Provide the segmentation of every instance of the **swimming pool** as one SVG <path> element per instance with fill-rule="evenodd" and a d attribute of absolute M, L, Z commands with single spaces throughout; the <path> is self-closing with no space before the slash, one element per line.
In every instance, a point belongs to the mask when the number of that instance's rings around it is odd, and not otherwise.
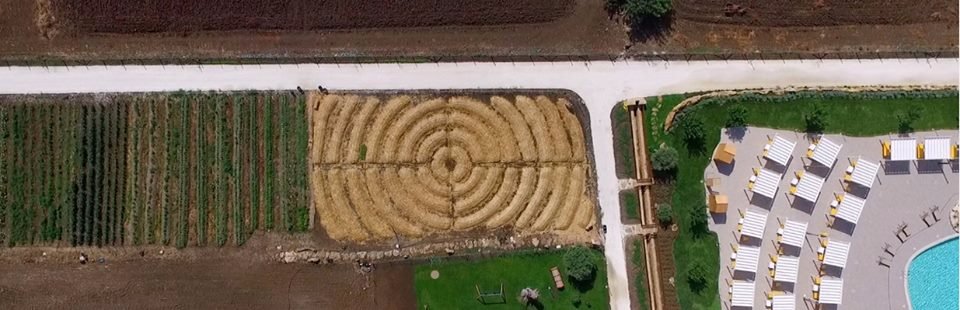
<path fill-rule="evenodd" d="M 908 288 L 911 305 L 914 310 L 958 310 L 958 238 L 953 238 L 929 248 L 914 258 L 909 267 L 908 276 Z"/>

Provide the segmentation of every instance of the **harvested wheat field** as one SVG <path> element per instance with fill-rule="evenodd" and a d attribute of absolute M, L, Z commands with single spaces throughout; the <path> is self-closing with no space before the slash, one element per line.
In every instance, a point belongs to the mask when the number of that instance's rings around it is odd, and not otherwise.
<path fill-rule="evenodd" d="M 508 229 L 521 233 L 553 233 L 585 241 L 596 218 L 593 184 L 583 123 L 570 100 L 562 96 L 472 96 L 434 96 L 406 95 L 384 96 L 344 94 L 325 95 L 315 94 L 308 99 L 310 126 L 310 177 L 313 200 L 321 224 L 332 239 L 361 243 L 399 238 L 418 239 L 437 234 Z"/>

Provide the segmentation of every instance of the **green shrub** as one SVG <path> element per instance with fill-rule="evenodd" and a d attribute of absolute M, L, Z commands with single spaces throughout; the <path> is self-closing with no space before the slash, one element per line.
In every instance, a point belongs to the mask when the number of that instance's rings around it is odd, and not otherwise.
<path fill-rule="evenodd" d="M 664 16 L 672 10 L 672 0 L 607 0 L 607 8 L 616 11 L 622 11 L 630 20 L 639 21 L 648 18 L 659 18 Z"/>
<path fill-rule="evenodd" d="M 572 248 L 563 255 L 563 260 L 566 271 L 569 277 L 575 281 L 583 283 L 592 281 L 594 279 L 597 268 L 597 258 L 594 252 L 584 247 L 578 246 Z"/>
<path fill-rule="evenodd" d="M 687 274 L 687 280 L 689 287 L 690 285 L 691 290 L 699 294 L 706 288 L 708 283 L 709 275 L 705 266 L 703 262 L 699 260 L 694 260 L 690 269 Z"/>
<path fill-rule="evenodd" d="M 912 109 L 904 113 L 900 113 L 897 115 L 898 123 L 898 131 L 901 133 L 906 133 L 913 132 L 913 125 L 916 120 L 920 119 L 922 113 L 916 109 Z"/>
<path fill-rule="evenodd" d="M 694 236 L 701 237 L 707 235 L 709 232 L 707 214 L 705 210 L 707 206 L 700 206 L 698 207 L 690 208 L 688 212 L 688 224 L 690 231 Z"/>
<path fill-rule="evenodd" d="M 821 104 L 814 104 L 810 112 L 804 114 L 804 118 L 805 126 L 806 131 L 810 133 L 819 133 L 823 132 L 826 126 L 826 113 Z"/>
<path fill-rule="evenodd" d="M 658 220 L 662 225 L 666 225 L 672 223 L 673 219 L 673 212 L 671 204 L 662 203 L 656 205 L 656 215 Z"/>
<path fill-rule="evenodd" d="M 682 139 L 690 151 L 702 151 L 704 146 L 705 136 L 704 122 L 700 117 L 690 113 L 686 113 L 681 117 L 679 119 L 678 129 Z"/>
<path fill-rule="evenodd" d="M 667 145 L 663 145 L 655 151 L 653 153 L 651 156 L 651 160 L 652 164 L 654 170 L 662 172 L 665 171 L 670 171 L 676 169 L 679 161 L 679 155 L 677 150 Z"/>
<path fill-rule="evenodd" d="M 726 127 L 730 128 L 733 127 L 743 127 L 747 125 L 747 117 L 748 111 L 744 106 L 740 105 L 736 105 L 728 109 L 728 117 L 726 121 Z"/>

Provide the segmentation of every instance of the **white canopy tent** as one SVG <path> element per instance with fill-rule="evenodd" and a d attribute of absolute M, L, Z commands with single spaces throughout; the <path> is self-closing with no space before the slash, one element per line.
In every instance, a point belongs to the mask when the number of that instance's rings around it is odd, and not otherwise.
<path fill-rule="evenodd" d="M 766 152 L 765 158 L 773 161 L 781 165 L 785 166 L 788 162 L 795 147 L 796 142 L 787 140 L 776 135 L 774 138 Z"/>
<path fill-rule="evenodd" d="M 735 281 L 732 285 L 732 295 L 731 302 L 732 306 L 737 307 L 746 307 L 753 308 L 754 304 L 755 288 L 755 282 Z"/>
<path fill-rule="evenodd" d="M 824 260 L 824 264 L 836 267 L 844 268 L 847 260 L 850 247 L 850 244 L 845 242 L 830 240 L 827 245 Z"/>
<path fill-rule="evenodd" d="M 941 160 L 950 159 L 951 155 L 950 153 L 951 149 L 950 138 L 948 137 L 930 137 L 924 139 L 924 160 Z"/>
<path fill-rule="evenodd" d="M 836 217 L 853 224 L 857 224 L 865 204 L 865 200 L 861 198 L 849 194 L 845 194 L 837 209 Z"/>
<path fill-rule="evenodd" d="M 743 225 L 741 230 L 741 234 L 747 236 L 755 238 L 762 239 L 765 229 L 768 213 L 764 213 L 751 211 L 747 210 L 743 220 Z"/>
<path fill-rule="evenodd" d="M 821 138 L 817 144 L 813 152 L 811 159 L 816 162 L 828 167 L 832 167 L 833 166 L 842 147 L 842 145 L 834 143 L 834 142 L 825 138 Z"/>
<path fill-rule="evenodd" d="M 793 295 L 779 295 L 772 298 L 772 305 L 771 310 L 796 310 L 796 297 Z"/>
<path fill-rule="evenodd" d="M 912 138 L 905 139 L 891 139 L 891 150 L 890 161 L 901 161 L 916 160 L 917 156 L 916 139 Z"/>
<path fill-rule="evenodd" d="M 863 159 L 859 157 L 855 164 L 855 168 L 851 176 L 852 182 L 859 184 L 868 188 L 872 187 L 872 183 L 873 184 L 880 167 L 878 163 L 874 163 Z"/>
<path fill-rule="evenodd" d="M 764 168 L 760 170 L 759 174 L 754 184 L 752 191 L 756 193 L 772 199 L 774 198 L 778 189 L 782 174 Z"/>
<path fill-rule="evenodd" d="M 832 304 L 837 305 L 841 304 L 843 295 L 843 279 L 822 279 L 820 286 L 819 299 L 819 303 L 824 304 Z"/>
<path fill-rule="evenodd" d="M 777 260 L 775 267 L 775 272 L 774 281 L 782 282 L 795 283 L 798 275 L 799 261 L 799 257 L 781 256 Z"/>
<path fill-rule="evenodd" d="M 800 179 L 796 187 L 796 196 L 804 199 L 808 201 L 816 203 L 825 180 L 818 176 L 806 172 Z"/>
<path fill-rule="evenodd" d="M 793 246 L 798 248 L 802 248 L 805 240 L 805 236 L 808 223 L 804 222 L 800 222 L 789 220 L 787 220 L 783 227 L 783 232 L 781 238 L 781 243 Z"/>
<path fill-rule="evenodd" d="M 737 251 L 734 270 L 737 271 L 741 271 L 753 273 L 757 272 L 758 263 L 760 255 L 760 247 L 744 246 L 740 246 Z"/>

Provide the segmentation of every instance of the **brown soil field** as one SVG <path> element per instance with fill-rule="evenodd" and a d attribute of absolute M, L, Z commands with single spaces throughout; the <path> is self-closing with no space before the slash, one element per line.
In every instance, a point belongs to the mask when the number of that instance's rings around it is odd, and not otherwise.
<path fill-rule="evenodd" d="M 178 250 L 168 247 L 73 248 L 27 247 L 5 249 L 0 255 L 0 309 L 60 309 L 67 308 L 90 309 L 415 309 L 416 301 L 413 285 L 413 262 L 379 263 L 372 272 L 362 273 L 352 264 L 331 265 L 285 264 L 277 262 L 275 247 L 281 244 L 285 250 L 312 245 L 311 237 L 303 235 L 293 237 L 281 234 L 259 234 L 241 248 L 190 248 Z M 80 252 L 87 253 L 93 261 L 84 266 L 76 262 Z M 100 257 L 106 258 L 104 263 L 95 262 Z"/>
<path fill-rule="evenodd" d="M 936 22 L 940 20 L 953 20 L 956 24 L 957 10 L 957 0 L 928 0 L 924 1 L 902 0 L 874 0 L 840 1 L 817 0 L 807 1 L 785 0 L 742 0 L 738 1 L 720 0 L 674 0 L 675 18 L 709 23 L 763 26 L 828 26 L 851 25 L 895 25 Z M 746 11 L 742 14 L 725 14 L 724 9 L 727 4 L 739 5 Z"/>
<path fill-rule="evenodd" d="M 165 0 L 52 0 L 52 11 L 55 21 L 54 26 L 62 26 L 59 32 L 70 31 L 116 33 L 220 31 L 225 30 L 303 30 L 414 27 L 461 25 L 492 25 L 538 23 L 548 22 L 570 14 L 573 9 L 573 0 L 423 0 L 396 1 L 392 0 L 330 0 L 324 1 L 302 0 L 271 1 L 259 0 L 224 1 Z"/>
<path fill-rule="evenodd" d="M 571 98 L 530 95 L 504 96 L 496 95 L 480 96 L 394 95 L 314 94 L 308 100 L 308 114 L 311 124 L 309 157 L 313 202 L 322 226 L 330 237 L 337 240 L 359 242 L 422 238 L 442 234 L 510 229 L 521 234 L 551 232 L 589 240 L 589 231 L 596 223 L 596 207 L 588 145 L 582 119 L 575 113 Z"/>
<path fill-rule="evenodd" d="M 159 16 L 153 21 L 124 21 L 135 25 L 149 22 L 153 31 L 170 30 L 165 33 L 83 33 L 77 24 L 55 14 L 59 5 L 78 3 L 85 5 L 77 10 L 89 10 L 95 16 L 106 14 L 122 19 L 134 13 L 153 14 L 158 12 L 126 8 L 126 13 L 91 5 L 89 1 L 63 0 L 9 0 L 0 5 L 0 43 L 0 59 L 33 59 L 37 56 L 68 59 L 214 58 L 255 57 L 270 59 L 274 57 L 388 56 L 499 55 L 551 55 L 616 54 L 623 50 L 626 40 L 624 27 L 611 19 L 604 10 L 602 1 L 590 0 L 487 0 L 477 1 L 457 0 L 458 5 L 434 9 L 425 9 L 437 1 L 355 1 L 343 0 L 319 2 L 334 8 L 312 9 L 314 13 L 299 11 L 281 18 L 302 18 L 302 22 L 277 29 L 275 14 L 265 14 L 268 18 L 250 18 L 269 8 L 222 8 L 187 16 L 182 21 L 183 25 L 208 25 L 212 29 L 247 29 L 243 30 L 185 32 L 182 25 L 160 26 L 169 17 Z M 382 14 L 389 9 L 374 6 L 387 4 L 418 8 L 426 17 L 410 18 L 416 13 Z M 218 20 L 204 21 L 219 10 L 240 12 L 240 16 L 228 16 Z M 225 1 L 181 1 L 173 3 L 189 3 L 194 6 L 212 6 Z M 351 12 L 335 19 L 325 20 L 327 12 Z M 536 5 L 536 11 L 521 8 Z M 306 1 L 284 1 L 300 3 L 315 3 Z M 365 9 L 353 9 L 361 3 Z M 261 2 L 247 0 L 236 3 Z M 264 27 L 252 29 L 262 22 Z M 151 1 L 147 3 L 169 3 L 160 1 Z M 351 24 L 359 28 L 345 28 Z M 363 19 L 358 14 L 373 18 Z"/>

